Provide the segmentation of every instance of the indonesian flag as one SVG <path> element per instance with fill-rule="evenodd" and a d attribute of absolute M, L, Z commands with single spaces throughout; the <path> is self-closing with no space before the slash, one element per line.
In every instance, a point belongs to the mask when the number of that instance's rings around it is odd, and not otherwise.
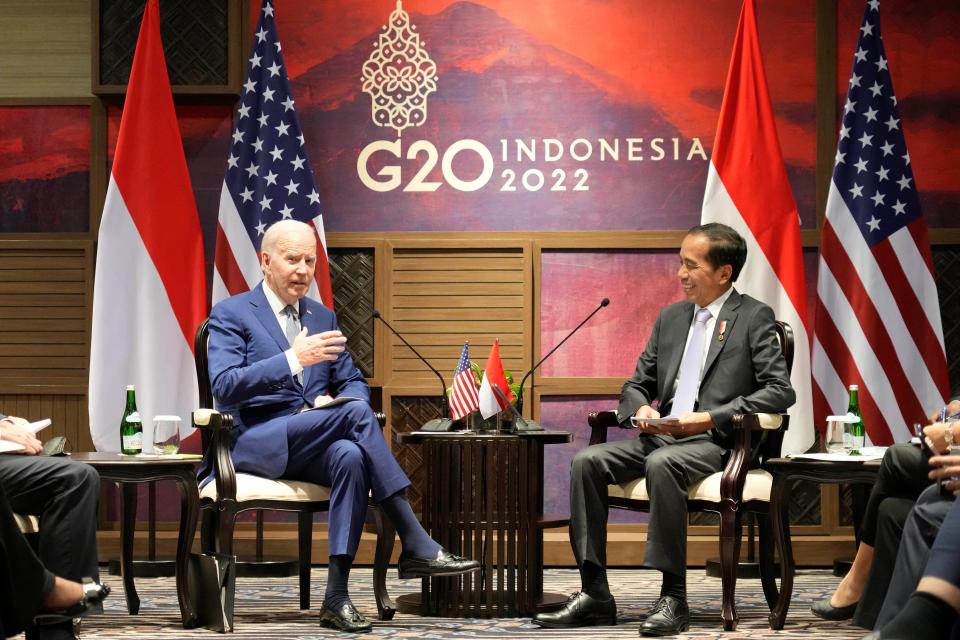
<path fill-rule="evenodd" d="M 484 419 L 488 418 L 507 408 L 508 404 L 513 398 L 507 382 L 499 352 L 499 342 L 495 340 L 487 361 L 479 392 L 479 410 Z M 500 390 L 505 401 L 500 399 L 493 389 L 494 385 Z"/>
<path fill-rule="evenodd" d="M 748 250 L 746 265 L 736 283 L 737 289 L 770 305 L 778 319 L 789 323 L 794 332 L 795 350 L 791 379 L 798 400 L 790 410 L 790 427 L 784 434 L 782 454 L 808 450 L 814 441 L 808 325 L 798 211 L 786 174 L 769 97 L 757 32 L 754 0 L 744 0 L 728 73 L 702 208 L 702 222 L 721 222 L 734 228 L 745 238 Z"/>
<path fill-rule="evenodd" d="M 158 0 L 147 0 L 121 120 L 114 161 L 99 231 L 94 289 L 89 388 L 89 414 L 92 439 L 98 451 L 120 451 L 120 423 L 125 404 L 125 385 L 135 384 L 138 408 L 144 423 L 144 450 L 149 450 L 152 443 L 152 418 L 159 413 L 180 415 L 183 437 L 191 433 L 189 414 L 199 403 L 192 347 L 194 332 L 206 314 L 203 241 L 178 127 L 161 41 Z"/>

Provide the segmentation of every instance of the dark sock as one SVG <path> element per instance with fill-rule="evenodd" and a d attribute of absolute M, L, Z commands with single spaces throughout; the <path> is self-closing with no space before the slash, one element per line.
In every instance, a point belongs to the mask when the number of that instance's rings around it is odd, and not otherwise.
<path fill-rule="evenodd" d="M 405 492 L 401 490 L 380 502 L 380 506 L 395 528 L 400 538 L 405 556 L 426 559 L 435 559 L 442 547 L 429 536 L 415 516 L 410 505 L 405 496 Z"/>
<path fill-rule="evenodd" d="M 325 594 L 323 603 L 326 608 L 336 610 L 349 601 L 348 581 L 353 559 L 347 555 L 334 555 L 329 557 L 328 574 Z"/>
<path fill-rule="evenodd" d="M 908 600 L 904 607 L 897 616 L 882 628 L 883 638 L 919 640 L 936 640 L 950 637 L 950 632 L 959 615 L 952 607 L 942 600 L 930 594 L 922 592 L 916 592 Z"/>
<path fill-rule="evenodd" d="M 681 600 L 686 600 L 686 584 L 685 575 L 679 575 L 666 572 L 662 572 L 663 577 L 662 582 L 660 597 L 671 596 Z"/>
<path fill-rule="evenodd" d="M 581 572 L 582 588 L 583 592 L 595 599 L 600 600 L 606 600 L 612 597 L 610 592 L 605 568 L 596 565 L 590 562 L 585 562 L 580 571 Z"/>

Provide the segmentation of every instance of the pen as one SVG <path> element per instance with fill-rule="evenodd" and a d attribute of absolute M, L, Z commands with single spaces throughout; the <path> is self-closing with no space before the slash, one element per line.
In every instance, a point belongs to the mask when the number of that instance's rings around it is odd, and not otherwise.
<path fill-rule="evenodd" d="M 948 409 L 946 405 L 945 404 L 940 411 L 939 418 L 938 422 L 942 422 L 945 421 L 947 417 L 947 413 Z"/>

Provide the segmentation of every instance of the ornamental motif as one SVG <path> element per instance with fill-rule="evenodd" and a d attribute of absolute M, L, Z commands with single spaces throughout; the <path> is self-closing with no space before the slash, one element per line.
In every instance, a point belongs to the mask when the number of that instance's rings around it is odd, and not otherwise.
<path fill-rule="evenodd" d="M 436 91 L 437 75 L 436 65 L 424 49 L 415 25 L 411 24 L 409 16 L 402 8 L 402 0 L 397 0 L 396 9 L 391 13 L 388 23 L 384 25 L 374 49 L 362 69 L 363 80 L 362 91 L 371 96 L 372 121 L 378 126 L 395 128 L 399 137 L 404 128 L 423 125 L 427 117 L 427 96 Z"/>

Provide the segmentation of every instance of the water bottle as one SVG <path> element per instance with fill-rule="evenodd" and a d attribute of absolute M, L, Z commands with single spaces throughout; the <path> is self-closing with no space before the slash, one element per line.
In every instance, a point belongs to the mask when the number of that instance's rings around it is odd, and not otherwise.
<path fill-rule="evenodd" d="M 850 421 L 848 424 L 846 434 L 850 437 L 849 449 L 851 454 L 858 455 L 863 447 L 865 440 L 865 430 L 858 398 L 858 385 L 849 385 L 848 417 Z"/>
<path fill-rule="evenodd" d="M 126 455 L 137 455 L 142 452 L 143 434 L 143 430 L 142 421 L 136 407 L 135 390 L 134 385 L 128 385 L 126 388 L 126 404 L 120 426 L 121 446 L 121 452 Z"/>

